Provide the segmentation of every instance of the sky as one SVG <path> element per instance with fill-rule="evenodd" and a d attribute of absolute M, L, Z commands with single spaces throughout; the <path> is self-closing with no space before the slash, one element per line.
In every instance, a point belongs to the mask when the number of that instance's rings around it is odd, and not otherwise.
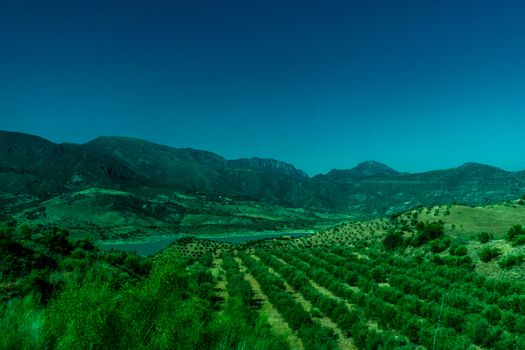
<path fill-rule="evenodd" d="M 525 169 L 525 6 L 522 1 L 429 1 L 425 0 L 385 1 L 238 0 L 138 1 L 1 0 L 0 23 L 0 129 L 36 134 L 56 142 L 82 143 L 101 135 L 133 136 L 176 147 L 189 147 L 212 151 L 230 159 L 254 156 L 288 161 L 312 176 L 336 168 L 350 168 L 365 160 L 381 161 L 400 171 L 415 172 L 454 167 L 472 161 L 494 165 L 509 170 Z"/>

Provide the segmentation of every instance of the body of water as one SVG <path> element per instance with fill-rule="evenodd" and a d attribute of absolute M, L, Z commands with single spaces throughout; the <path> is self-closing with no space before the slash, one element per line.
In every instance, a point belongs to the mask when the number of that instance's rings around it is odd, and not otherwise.
<path fill-rule="evenodd" d="M 300 237 L 312 234 L 310 233 L 300 232 L 302 233 L 276 232 L 278 233 L 256 234 L 249 234 L 243 235 L 237 234 L 218 236 L 204 236 L 183 234 L 164 239 L 139 242 L 132 242 L 128 243 L 124 242 L 109 243 L 109 242 L 100 243 L 99 248 L 103 250 L 108 250 L 112 249 L 126 251 L 134 251 L 142 255 L 152 255 L 157 253 L 166 247 L 171 243 L 183 237 L 188 237 L 203 238 L 216 241 L 237 244 L 249 241 L 277 238 L 285 236 L 294 237 Z"/>

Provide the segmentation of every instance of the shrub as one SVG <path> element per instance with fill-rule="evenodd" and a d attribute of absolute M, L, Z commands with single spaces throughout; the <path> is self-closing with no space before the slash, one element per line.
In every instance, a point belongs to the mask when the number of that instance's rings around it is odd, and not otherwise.
<path fill-rule="evenodd" d="M 66 255 L 70 253 L 74 248 L 73 244 L 69 240 L 69 230 L 64 230 L 54 227 L 53 229 L 47 230 L 42 233 L 42 237 L 40 239 L 40 243 L 44 245 L 48 249 L 52 252 L 57 253 L 62 255 Z"/>
<path fill-rule="evenodd" d="M 501 253 L 501 251 L 497 248 L 492 248 L 488 247 L 483 249 L 478 254 L 482 262 L 489 262 L 493 260 L 494 258 L 498 257 Z"/>
<path fill-rule="evenodd" d="M 520 236 L 525 236 L 525 230 L 522 225 L 515 225 L 511 227 L 507 233 L 507 240 L 511 242 L 512 242 Z"/>
<path fill-rule="evenodd" d="M 501 311 L 497 305 L 489 305 L 491 306 L 487 306 L 483 312 L 483 316 L 488 320 L 490 324 L 495 325 L 498 323 L 502 316 L 502 312 Z"/>
<path fill-rule="evenodd" d="M 523 245 L 525 244 L 525 234 L 520 235 L 516 236 L 512 242 L 513 247 L 514 246 L 518 246 Z"/>
<path fill-rule="evenodd" d="M 383 240 L 383 245 L 388 249 L 394 249 L 402 245 L 403 241 L 403 233 L 401 232 L 392 230 L 388 232 Z"/>
<path fill-rule="evenodd" d="M 513 239 L 514 237 L 523 233 L 523 229 L 522 225 L 514 225 L 508 230 L 507 234 L 507 238 L 509 241 Z"/>
<path fill-rule="evenodd" d="M 379 283 L 386 282 L 387 275 L 385 269 L 381 266 L 376 266 L 370 270 L 370 275 L 374 281 Z"/>
<path fill-rule="evenodd" d="M 464 246 L 455 246 L 450 249 L 450 254 L 454 256 L 466 256 L 468 252 L 467 248 Z"/>
<path fill-rule="evenodd" d="M 516 255 L 511 254 L 511 255 L 504 256 L 499 263 L 500 268 L 505 268 L 505 269 L 513 267 L 518 265 L 525 261 L 525 257 L 524 256 L 520 254 L 516 254 Z"/>
<path fill-rule="evenodd" d="M 35 296 L 40 298 L 40 303 L 46 303 L 51 297 L 53 293 L 54 288 L 53 284 L 49 281 L 49 272 L 41 270 L 32 270 L 30 274 L 26 276 L 23 280 L 23 284 L 26 290 L 26 294 L 34 294 Z"/>
<path fill-rule="evenodd" d="M 437 239 L 430 242 L 430 247 L 432 252 L 435 253 L 439 253 L 445 250 L 450 246 L 451 242 L 450 238 L 446 237 L 442 239 Z"/>
<path fill-rule="evenodd" d="M 439 221 L 427 223 L 419 222 L 417 223 L 416 227 L 418 234 L 413 238 L 412 243 L 415 246 L 421 246 L 429 241 L 434 240 L 440 238 L 444 235 L 444 224 L 440 219 Z"/>
<path fill-rule="evenodd" d="M 95 251 L 97 250 L 95 242 L 95 238 L 93 236 L 89 236 L 81 240 L 78 240 L 75 244 L 76 247 L 86 251 Z"/>
<path fill-rule="evenodd" d="M 484 232 L 482 232 L 477 235 L 477 237 L 478 241 L 482 243 L 486 243 L 493 239 L 494 237 L 492 233 Z"/>

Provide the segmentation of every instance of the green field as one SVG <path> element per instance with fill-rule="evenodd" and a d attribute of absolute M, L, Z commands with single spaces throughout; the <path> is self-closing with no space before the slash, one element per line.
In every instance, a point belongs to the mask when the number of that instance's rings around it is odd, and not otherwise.
<path fill-rule="evenodd" d="M 424 208 L 383 219 L 343 224 L 309 236 L 235 244 L 188 237 L 179 240 L 152 258 L 126 252 L 99 250 L 91 240 L 69 240 L 67 231 L 7 223 L 1 227 L 2 266 L 1 349 L 128 349 L 426 349 L 525 349 L 525 232 L 521 225 L 506 227 L 506 233 L 473 234 L 471 222 L 476 222 L 476 231 L 481 227 L 475 215 L 494 215 L 492 219 L 510 224 L 509 214 L 496 216 L 505 207 L 510 208 L 514 222 L 521 218 L 521 207 L 505 204 L 473 210 L 451 207 L 435 215 L 435 208 Z M 458 221 L 461 211 L 468 211 L 464 236 L 443 219 Z"/>

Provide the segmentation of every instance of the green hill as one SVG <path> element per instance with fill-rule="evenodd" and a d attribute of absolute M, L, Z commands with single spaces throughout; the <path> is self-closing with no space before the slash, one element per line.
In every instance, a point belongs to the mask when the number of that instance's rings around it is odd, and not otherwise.
<path fill-rule="evenodd" d="M 0 294 L 5 302 L 0 310 L 0 348 L 128 348 L 131 343 L 135 347 L 161 349 L 174 348 L 197 349 L 235 348 L 330 349 L 432 349 L 520 349 L 524 347 L 525 239 L 523 201 L 475 208 L 459 206 L 425 207 L 384 218 L 343 224 L 306 237 L 235 244 L 220 243 L 196 238 L 179 240 L 152 259 L 128 253 L 99 251 L 90 240 L 71 240 L 67 231 L 57 228 L 29 227 L 12 221 L 0 226 L 0 253 L 3 279 L 0 285 Z M 494 221 L 502 231 L 486 236 L 474 232 L 494 228 Z M 464 216 L 463 230 L 455 229 Z M 127 195 L 106 191 L 104 195 Z"/>

